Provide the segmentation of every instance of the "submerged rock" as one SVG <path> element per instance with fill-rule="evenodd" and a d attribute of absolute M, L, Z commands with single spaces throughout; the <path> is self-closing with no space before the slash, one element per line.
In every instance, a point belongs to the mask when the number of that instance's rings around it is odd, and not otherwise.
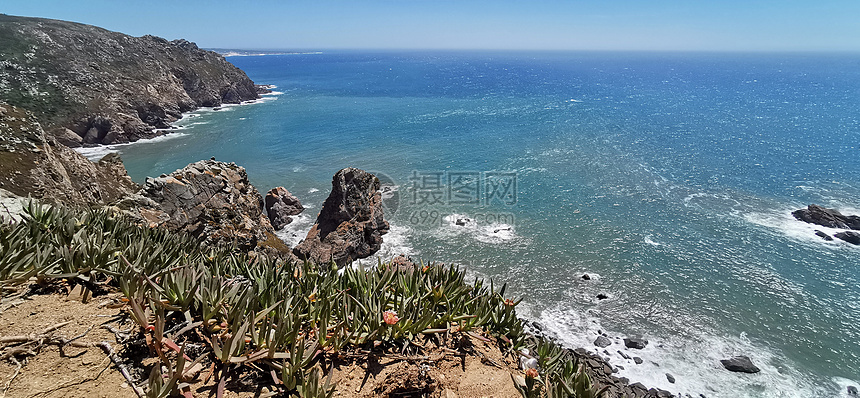
<path fill-rule="evenodd" d="M 625 338 L 624 343 L 627 348 L 638 349 L 643 349 L 647 346 L 648 342 L 647 340 L 640 338 Z"/>
<path fill-rule="evenodd" d="M 791 214 L 797 219 L 809 223 L 820 225 L 831 228 L 848 229 L 860 230 L 860 216 L 852 215 L 848 216 L 842 215 L 839 211 L 822 207 L 814 204 L 810 204 L 807 209 L 796 210 Z"/>
<path fill-rule="evenodd" d="M 304 208 L 298 199 L 283 187 L 277 187 L 270 190 L 266 195 L 264 200 L 266 211 L 272 227 L 276 230 L 280 230 L 285 226 L 292 222 L 291 216 L 300 214 Z"/>
<path fill-rule="evenodd" d="M 854 386 L 848 386 L 847 389 L 848 395 L 858 396 L 858 388 Z"/>
<path fill-rule="evenodd" d="M 845 231 L 835 234 L 834 237 L 835 237 L 852 244 L 856 245 L 860 245 L 860 233 L 855 232 L 851 231 Z"/>
<path fill-rule="evenodd" d="M 295 255 L 302 259 L 310 260 L 318 264 L 325 264 L 333 261 L 338 265 L 344 265 L 361 258 L 366 258 L 379 250 L 383 241 L 382 236 L 389 231 L 389 224 L 384 219 L 379 179 L 367 172 L 356 168 L 347 168 L 337 172 L 333 178 L 331 193 L 325 201 L 316 221 L 304 240 L 294 249 Z"/>
<path fill-rule="evenodd" d="M 749 357 L 745 356 L 736 356 L 728 359 L 724 359 L 720 361 L 723 366 L 728 370 L 734 372 L 752 373 L 756 373 L 760 372 L 760 369 L 754 365 L 751 361 Z"/>

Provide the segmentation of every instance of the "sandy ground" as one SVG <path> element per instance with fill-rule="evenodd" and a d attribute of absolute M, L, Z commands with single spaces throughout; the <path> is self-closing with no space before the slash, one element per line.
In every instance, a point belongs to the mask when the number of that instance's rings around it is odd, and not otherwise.
<path fill-rule="evenodd" d="M 519 398 L 510 376 L 518 371 L 495 344 L 476 337 L 463 334 L 456 338 L 442 343 L 424 339 L 419 355 L 404 355 L 392 352 L 356 353 L 322 362 L 318 366 L 332 373 L 332 380 L 337 386 L 335 397 L 438 397 L 445 398 L 464 397 Z M 95 347 L 84 348 L 66 347 L 62 352 L 54 345 L 38 346 L 38 341 L 23 346 L 15 344 L 0 344 L 6 354 L 12 347 L 24 347 L 32 350 L 34 355 L 20 356 L 20 371 L 16 374 L 17 364 L 5 355 L 0 366 L 0 397 L 44 398 L 65 397 L 137 397 L 124 378 L 102 349 Z M 114 334 L 101 326 L 106 323 L 120 330 L 127 330 L 132 327 L 127 321 L 119 321 L 123 309 L 113 305 L 119 297 L 117 293 L 93 298 L 86 304 L 82 303 L 79 296 L 55 293 L 34 295 L 14 300 L 5 299 L 0 308 L 0 340 L 18 336 L 36 335 L 55 325 L 65 324 L 47 335 L 69 339 L 80 336 L 77 342 L 109 342 L 119 354 L 124 354 L 122 346 L 118 345 Z M 245 372 L 244 378 L 227 384 L 227 397 L 255 397 L 270 391 L 271 385 L 252 376 L 252 372 Z M 130 356 L 129 368 L 134 377 L 145 377 L 142 364 L 150 364 L 154 361 L 145 353 Z M 192 389 L 195 397 L 214 396 L 214 380 L 198 380 Z M 204 369 L 198 378 L 205 378 L 208 372 Z"/>

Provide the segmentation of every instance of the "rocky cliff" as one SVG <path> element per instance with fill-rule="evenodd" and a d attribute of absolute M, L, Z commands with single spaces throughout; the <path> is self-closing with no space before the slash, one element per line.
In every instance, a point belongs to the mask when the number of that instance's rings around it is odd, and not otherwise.
<path fill-rule="evenodd" d="M 263 206 L 263 198 L 254 186 L 250 184 L 245 169 L 233 163 L 220 162 L 213 159 L 193 163 L 168 175 L 147 179 L 141 191 L 122 200 L 118 206 L 151 227 L 164 227 L 171 230 L 191 234 L 207 244 L 235 243 L 244 250 L 251 250 L 274 237 L 272 227 Z"/>
<path fill-rule="evenodd" d="M 88 25 L 55 20 L 0 15 L 0 101 L 31 111 L 42 124 L 46 131 L 68 146 L 120 143 L 156 136 L 182 113 L 203 106 L 218 106 L 224 103 L 237 103 L 258 98 L 258 89 L 245 73 L 214 52 L 199 49 L 194 43 L 183 40 L 168 41 L 154 36 L 134 37 Z"/>
<path fill-rule="evenodd" d="M 114 201 L 137 190 L 138 186 L 129 177 L 118 155 L 109 155 L 95 164 L 73 150 L 47 137 L 41 126 L 33 115 L 23 109 L 0 103 L 0 187 L 15 195 L 40 199 L 49 202 L 69 205 L 86 206 L 104 204 Z"/>

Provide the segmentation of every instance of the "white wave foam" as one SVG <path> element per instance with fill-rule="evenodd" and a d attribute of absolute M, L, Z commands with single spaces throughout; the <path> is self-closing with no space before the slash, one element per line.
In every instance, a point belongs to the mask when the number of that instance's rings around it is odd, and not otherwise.
<path fill-rule="evenodd" d="M 308 193 L 314 193 L 319 191 L 319 189 L 315 188 L 310 188 L 308 191 Z"/>
<path fill-rule="evenodd" d="M 161 142 L 181 137 L 189 135 L 188 134 L 179 132 L 171 132 L 163 135 L 147 139 L 142 139 L 134 142 L 128 143 L 106 145 L 102 145 L 93 147 L 79 147 L 73 149 L 91 161 L 97 161 L 109 153 L 121 153 L 123 148 L 135 145 L 149 144 L 154 143 Z"/>
<path fill-rule="evenodd" d="M 445 222 L 442 227 L 443 233 L 450 236 L 466 234 L 471 236 L 477 241 L 490 244 L 502 244 L 513 240 L 519 238 L 515 231 L 514 226 L 503 222 L 496 222 L 490 217 L 484 217 L 484 214 L 479 217 L 469 216 L 461 214 L 451 214 L 442 218 Z"/>
<path fill-rule="evenodd" d="M 262 96 L 276 96 L 284 94 L 284 92 L 276 91 L 273 90 L 268 93 L 264 93 L 260 95 Z"/>
<path fill-rule="evenodd" d="M 671 337 L 642 336 L 650 342 L 643 350 L 627 349 L 622 342 L 624 335 L 603 329 L 596 312 L 576 310 L 560 306 L 542 311 L 538 316 L 538 320 L 567 347 L 583 347 L 609 360 L 613 367 L 620 366 L 618 376 L 628 378 L 631 383 L 640 382 L 649 387 L 657 387 L 671 392 L 696 396 L 703 394 L 708 397 L 788 397 L 835 396 L 847 388 L 836 382 L 825 387 L 812 380 L 807 380 L 790 366 L 787 359 L 751 342 L 743 336 L 721 337 L 703 332 L 694 340 Z M 736 355 L 746 355 L 761 369 L 760 373 L 750 375 L 730 372 L 724 369 L 719 361 Z M 604 349 L 597 348 L 593 343 L 599 331 L 607 333 L 612 344 Z M 677 382 L 669 383 L 665 373 L 671 373 Z M 636 364 L 632 357 L 642 357 L 643 364 Z M 618 351 L 622 352 L 631 359 L 625 359 Z"/>
<path fill-rule="evenodd" d="M 839 397 L 846 397 L 853 398 L 857 395 L 851 396 L 853 395 L 848 395 L 848 387 L 852 386 L 856 388 L 860 388 L 860 379 L 851 380 L 846 378 L 837 377 L 832 378 L 832 382 L 839 386 L 838 390 L 840 391 Z"/>
<path fill-rule="evenodd" d="M 409 244 L 412 231 L 410 227 L 392 224 L 391 225 L 388 233 L 383 236 L 383 243 L 380 249 L 373 257 L 378 258 L 383 261 L 387 261 L 399 255 L 415 256 L 419 253 L 413 248 Z"/>
<path fill-rule="evenodd" d="M 651 237 L 652 236 L 645 236 L 644 239 L 644 243 L 654 246 L 661 246 L 662 244 L 652 240 Z"/>
<path fill-rule="evenodd" d="M 293 220 L 291 223 L 286 225 L 282 230 L 276 232 L 276 235 L 290 247 L 293 248 L 296 246 L 306 237 L 308 232 L 315 222 L 315 218 L 310 215 L 306 211 L 295 216 L 290 216 Z"/>
<path fill-rule="evenodd" d="M 807 223 L 796 219 L 791 215 L 791 209 L 784 209 L 775 211 L 768 213 L 749 213 L 742 215 L 747 222 L 764 227 L 769 230 L 776 232 L 789 238 L 809 244 L 823 245 L 825 247 L 839 248 L 848 244 L 837 238 L 829 241 L 823 239 L 815 234 L 816 230 L 824 232 L 832 237 L 836 233 L 844 231 L 843 229 L 830 228 L 814 224 Z"/>

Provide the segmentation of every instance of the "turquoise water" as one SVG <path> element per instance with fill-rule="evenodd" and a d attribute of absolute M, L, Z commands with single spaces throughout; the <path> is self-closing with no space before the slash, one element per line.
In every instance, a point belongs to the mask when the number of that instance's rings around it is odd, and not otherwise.
<path fill-rule="evenodd" d="M 540 321 L 568 345 L 590 347 L 599 329 L 614 337 L 641 335 L 651 341 L 646 349 L 630 353 L 646 360 L 639 366 L 617 354 L 623 343 L 607 348 L 612 364 L 622 365 L 621 376 L 675 392 L 711 396 L 790 397 L 841 396 L 849 385 L 860 385 L 860 290 L 858 274 L 860 248 L 838 241 L 826 242 L 813 235 L 813 226 L 793 220 L 789 212 L 812 202 L 860 214 L 860 55 L 748 54 L 337 52 L 331 53 L 228 58 L 259 84 L 277 84 L 276 93 L 258 103 L 195 113 L 178 122 L 179 133 L 156 141 L 116 147 L 135 181 L 168 172 L 211 156 L 243 165 L 260 191 L 282 184 L 311 208 L 281 235 L 292 243 L 305 234 L 330 188 L 331 175 L 349 165 L 377 172 L 395 186 L 397 203 L 388 202 L 392 231 L 387 237 L 382 256 L 405 252 L 421 259 L 464 264 L 472 274 L 508 283 L 515 295 L 523 296 L 522 315 Z M 763 371 L 752 376 L 723 371 L 718 360 L 736 354 L 748 355 Z M 665 379 L 667 371 L 677 378 L 675 385 Z"/>

